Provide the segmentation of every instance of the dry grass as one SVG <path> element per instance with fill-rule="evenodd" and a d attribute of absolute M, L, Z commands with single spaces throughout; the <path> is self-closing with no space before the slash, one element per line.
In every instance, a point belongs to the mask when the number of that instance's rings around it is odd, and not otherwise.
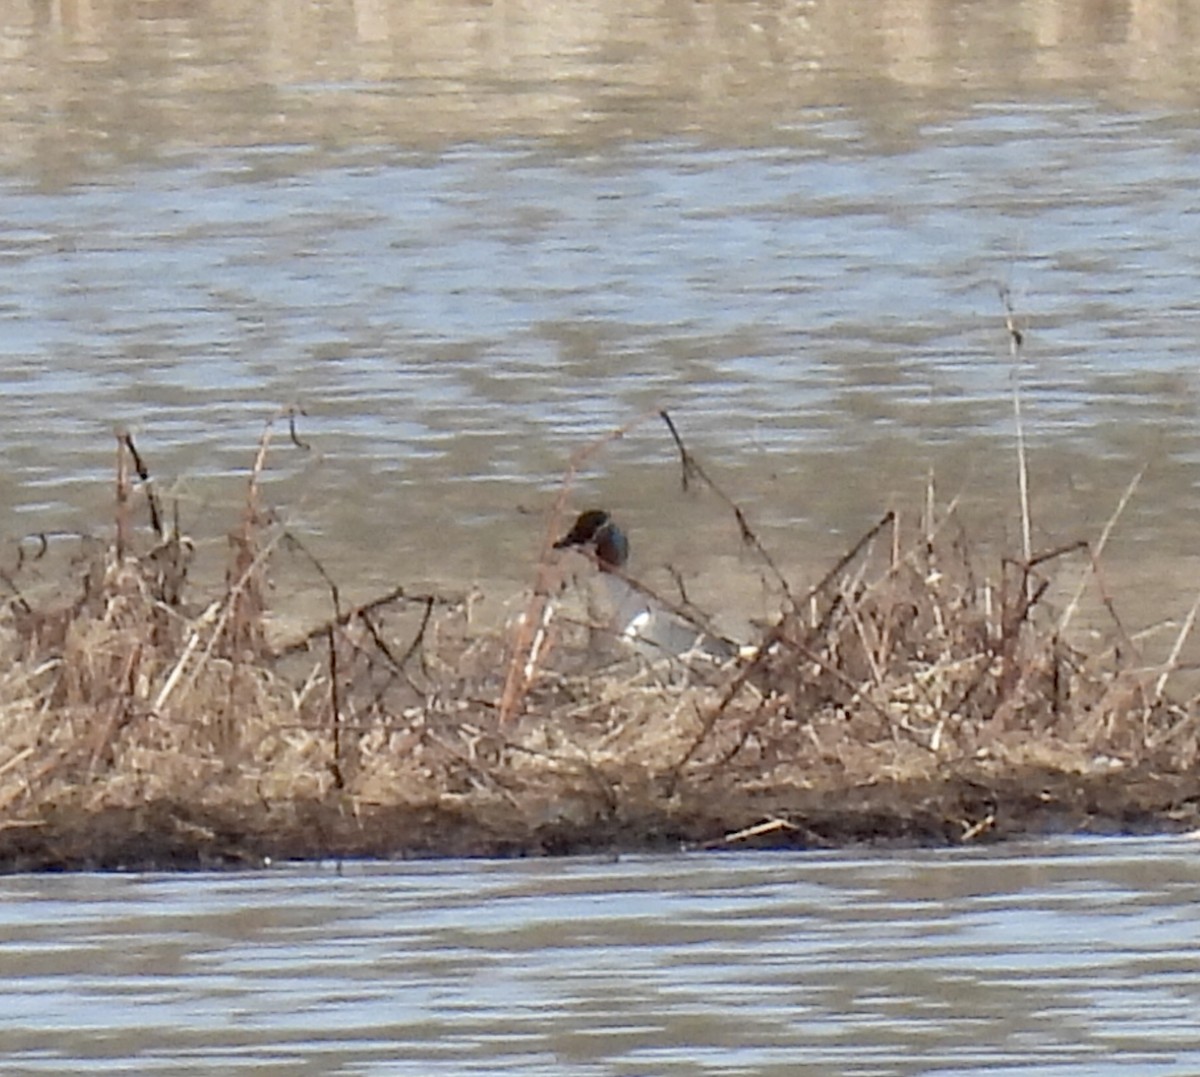
<path fill-rule="evenodd" d="M 751 650 L 728 666 L 655 662 L 624 653 L 597 667 L 594 626 L 573 625 L 563 611 L 549 543 L 527 613 L 507 632 L 476 632 L 463 597 L 396 591 L 346 609 L 329 580 L 330 618 L 293 640 L 270 639 L 267 576 L 280 549 L 298 543 L 262 504 L 259 478 L 268 452 L 269 427 L 249 476 L 245 509 L 231 537 L 225 590 L 204 603 L 193 602 L 187 577 L 191 543 L 166 521 L 132 438 L 119 436 L 116 521 L 111 542 L 83 542 L 53 601 L 24 597 L 40 551 L 27 551 L 10 573 L 0 646 L 0 857 L 11 866 L 252 861 L 263 856 L 426 851 L 564 850 L 618 844 L 713 840 L 745 826 L 733 839 L 793 843 L 884 837 L 963 840 L 1024 830 L 1058 807 L 1071 826 L 1102 815 L 1107 825 L 1186 821 L 1198 741 L 1197 706 L 1170 698 L 1169 668 L 1146 668 L 1114 614 L 1108 638 L 1084 651 L 1063 633 L 1070 617 L 1048 605 L 1054 572 L 1080 565 L 1102 602 L 1101 577 L 1086 544 L 983 566 L 952 509 L 935 521 L 932 495 L 907 527 L 889 513 L 806 595 L 780 576 L 780 612 Z M 679 442 L 685 477 L 708 479 Z M 1134 791 L 1101 805 L 1098 789 Z M 739 511 L 742 534 L 768 557 Z"/>

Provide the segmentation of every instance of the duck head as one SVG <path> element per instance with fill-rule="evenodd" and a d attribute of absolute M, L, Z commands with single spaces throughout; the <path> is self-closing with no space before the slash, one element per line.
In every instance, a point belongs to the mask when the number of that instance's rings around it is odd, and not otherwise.
<path fill-rule="evenodd" d="M 555 549 L 574 547 L 588 550 L 594 554 L 602 570 L 621 569 L 629 559 L 629 541 L 607 511 L 599 509 L 591 509 L 580 514 L 567 534 L 553 545 Z"/>

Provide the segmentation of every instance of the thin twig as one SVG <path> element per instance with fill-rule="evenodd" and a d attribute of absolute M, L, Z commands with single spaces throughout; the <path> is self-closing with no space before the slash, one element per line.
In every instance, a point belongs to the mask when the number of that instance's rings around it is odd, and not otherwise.
<path fill-rule="evenodd" d="M 680 457 L 682 489 L 686 492 L 693 478 L 700 480 L 723 502 L 736 519 L 743 542 L 752 547 L 774 577 L 792 608 L 796 608 L 788 581 L 777 566 L 774 560 L 750 525 L 743 510 L 708 473 L 686 446 L 668 410 L 664 409 L 658 413 L 669 430 Z"/>
<path fill-rule="evenodd" d="M 1005 324 L 1008 334 L 1010 357 L 1012 364 L 1011 378 L 1012 382 L 1014 418 L 1017 448 L 1019 493 L 1022 531 L 1022 550 L 1026 562 L 1032 557 L 1032 533 L 1026 448 L 1022 413 L 1021 380 L 1020 376 L 1024 339 L 1023 332 L 1018 328 L 1010 289 L 1006 286 L 1001 288 L 1000 293 L 1005 312 Z"/>
<path fill-rule="evenodd" d="M 1200 593 L 1197 593 L 1177 636 L 1171 651 L 1166 660 L 1164 670 L 1156 681 L 1153 694 L 1153 701 L 1155 705 L 1161 702 L 1165 691 L 1166 685 L 1170 675 L 1174 670 L 1185 642 L 1193 627 L 1200 609 Z"/>
<path fill-rule="evenodd" d="M 343 789 L 345 784 L 342 768 L 342 722 L 337 647 L 337 637 L 335 628 L 331 624 L 327 631 L 329 679 L 333 754 L 332 771 L 336 789 Z"/>
<path fill-rule="evenodd" d="M 1092 549 L 1091 571 L 1083 573 L 1073 595 L 1059 621 L 1058 630 L 1060 634 L 1065 632 L 1076 612 L 1089 580 L 1097 575 L 1099 562 L 1113 529 L 1131 499 L 1146 471 L 1148 464 L 1144 464 L 1131 479 L 1112 514 L 1107 521 L 1096 544 Z"/>

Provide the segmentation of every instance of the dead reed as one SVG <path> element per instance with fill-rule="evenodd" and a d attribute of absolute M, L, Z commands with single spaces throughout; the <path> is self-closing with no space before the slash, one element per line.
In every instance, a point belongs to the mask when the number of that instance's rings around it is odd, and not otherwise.
<path fill-rule="evenodd" d="M 1114 613 L 1107 639 L 1086 649 L 1068 633 L 1072 609 L 1052 608 L 1054 573 L 1071 564 L 1105 604 L 1098 554 L 1085 542 L 987 563 L 953 507 L 937 516 L 933 491 L 915 513 L 885 515 L 807 590 L 784 578 L 743 512 L 688 450 L 671 416 L 659 413 L 679 452 L 682 483 L 705 485 L 779 583 L 779 613 L 738 659 L 723 666 L 612 651 L 603 667 L 591 661 L 585 639 L 597 629 L 566 618 L 551 537 L 559 530 L 573 474 L 604 442 L 578 453 L 550 515 L 538 576 L 524 613 L 507 632 L 474 629 L 463 596 L 393 589 L 364 604 L 345 606 L 337 585 L 263 501 L 261 482 L 276 421 L 288 419 L 291 447 L 304 451 L 290 412 L 267 426 L 255 455 L 221 593 L 197 602 L 188 581 L 192 543 L 162 509 L 148 468 L 129 434 L 118 434 L 115 521 L 108 542 L 77 540 L 77 557 L 54 599 L 31 599 L 24 586 L 43 556 L 47 540 L 25 541 L 1 578 L 8 591 L 0 633 L 0 862 L 11 867 L 259 862 L 263 857 L 444 852 L 560 851 L 626 845 L 753 841 L 790 844 L 880 838 L 969 841 L 1043 825 L 1189 822 L 1199 734 L 1196 701 L 1171 698 L 1168 666 L 1148 667 Z M 268 628 L 270 581 L 284 551 L 306 558 L 327 582 L 329 615 L 293 639 L 274 639 Z"/>

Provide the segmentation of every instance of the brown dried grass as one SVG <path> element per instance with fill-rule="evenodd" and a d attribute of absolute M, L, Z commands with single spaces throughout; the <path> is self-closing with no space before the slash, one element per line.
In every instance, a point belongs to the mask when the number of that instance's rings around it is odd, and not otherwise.
<path fill-rule="evenodd" d="M 357 845 L 345 835 L 383 812 L 447 812 L 482 836 L 470 849 L 541 848 L 578 848 L 594 840 L 648 840 L 650 830 L 693 835 L 770 820 L 746 834 L 806 833 L 803 804 L 887 786 L 927 790 L 950 779 L 969 785 L 994 776 L 1053 773 L 1116 781 L 1124 774 L 1191 774 L 1198 754 L 1197 706 L 1169 698 L 1166 668 L 1146 667 L 1114 615 L 1108 637 L 1086 651 L 1062 631 L 1069 617 L 1049 606 L 1054 572 L 1065 563 L 1080 564 L 1102 602 L 1099 567 L 1083 541 L 1045 554 L 984 565 L 952 509 L 934 521 L 932 495 L 907 528 L 889 512 L 804 597 L 782 577 L 780 613 L 742 659 L 725 667 L 623 656 L 599 669 L 588 654 L 595 627 L 571 622 L 562 612 L 546 550 L 532 604 L 509 632 L 475 630 L 465 597 L 397 590 L 347 609 L 329 576 L 330 618 L 294 639 L 272 642 L 268 628 L 269 573 L 281 548 L 303 549 L 262 502 L 260 478 L 268 453 L 269 427 L 250 472 L 245 509 L 232 537 L 224 592 L 203 604 L 189 601 L 190 541 L 165 519 L 132 438 L 119 434 L 116 527 L 109 543 L 84 542 L 56 600 L 29 600 L 21 588 L 37 557 L 24 556 L 4 578 L 10 590 L 0 635 L 0 832 L 22 830 L 25 862 L 73 864 L 61 828 L 114 812 L 141 812 L 139 826 L 171 828 L 174 844 L 212 844 L 216 818 L 252 856 L 275 850 L 323 853 L 437 848 L 437 838 L 400 829 Z M 958 819 L 955 806 L 938 825 L 958 840 L 979 837 L 995 823 L 989 808 Z M 296 830 L 325 826 L 328 841 L 267 833 L 285 817 Z M 554 637 L 533 654 L 529 624 Z M 707 479 L 679 441 L 686 474 Z M 147 805 L 176 805 L 156 822 L 144 815 Z M 762 549 L 739 510 L 742 535 Z M 41 857 L 28 852 L 41 827 Z M 688 830 L 702 805 L 705 823 Z"/>

